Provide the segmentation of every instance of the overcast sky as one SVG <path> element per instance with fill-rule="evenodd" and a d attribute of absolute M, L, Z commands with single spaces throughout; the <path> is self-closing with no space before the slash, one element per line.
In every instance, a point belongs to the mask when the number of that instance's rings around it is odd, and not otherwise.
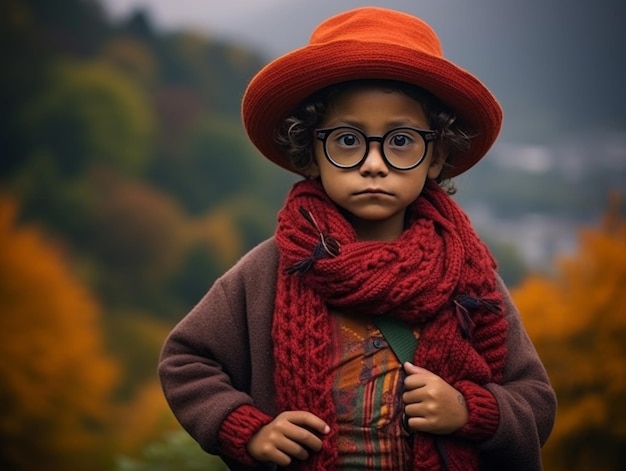
<path fill-rule="evenodd" d="M 446 56 L 477 75 L 497 96 L 505 111 L 503 137 L 511 141 L 549 143 L 551 139 L 562 139 L 585 132 L 626 132 L 626 1 L 604 0 L 585 2 L 578 0 L 394 0 L 383 2 L 366 2 L 355 0 L 315 1 L 300 0 L 100 0 L 114 18 L 123 17 L 138 7 L 144 8 L 159 29 L 195 29 L 209 36 L 226 38 L 247 44 L 266 55 L 268 60 L 306 43 L 313 28 L 329 15 L 361 5 L 378 4 L 417 15 L 429 22 L 439 34 Z"/>

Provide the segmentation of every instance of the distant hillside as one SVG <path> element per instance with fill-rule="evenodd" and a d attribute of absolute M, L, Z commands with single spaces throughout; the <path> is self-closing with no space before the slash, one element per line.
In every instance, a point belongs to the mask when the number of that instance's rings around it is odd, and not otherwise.
<path fill-rule="evenodd" d="M 472 170 L 457 178 L 458 193 L 456 199 L 467 209 L 479 230 L 497 239 L 510 241 L 519 248 L 526 261 L 532 266 L 544 266 L 552 263 L 552 258 L 560 252 L 571 250 L 576 242 L 578 227 L 596 223 L 606 208 L 610 193 L 616 193 L 626 196 L 626 135 L 607 134 L 598 136 L 591 142 L 578 137 L 567 141 L 557 142 L 550 146 L 515 146 L 505 143 L 498 143 L 489 155 Z"/>

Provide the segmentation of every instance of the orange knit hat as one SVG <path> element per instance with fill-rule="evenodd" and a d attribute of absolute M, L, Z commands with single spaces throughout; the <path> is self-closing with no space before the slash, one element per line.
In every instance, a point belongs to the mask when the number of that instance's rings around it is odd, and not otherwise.
<path fill-rule="evenodd" d="M 242 102 L 242 119 L 250 140 L 267 158 L 282 167 L 295 172 L 274 140 L 275 131 L 281 123 L 305 98 L 327 86 L 354 79 L 390 79 L 414 84 L 431 92 L 456 113 L 459 122 L 477 134 L 469 151 L 456 156 L 453 167 L 443 177 L 453 177 L 467 170 L 483 157 L 497 138 L 502 124 L 502 111 L 494 96 L 477 78 L 444 58 L 438 37 L 431 27 L 419 18 L 400 12 L 378 7 L 364 7 L 341 13 L 322 22 L 314 31 L 307 45 L 281 56 L 267 65 L 250 81 Z"/>

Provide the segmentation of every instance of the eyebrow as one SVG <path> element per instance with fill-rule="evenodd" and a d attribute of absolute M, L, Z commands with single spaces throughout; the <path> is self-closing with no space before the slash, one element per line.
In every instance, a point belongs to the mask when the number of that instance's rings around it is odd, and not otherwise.
<path fill-rule="evenodd" d="M 407 127 L 422 129 L 430 129 L 430 123 L 419 124 L 415 119 L 412 119 L 403 117 L 384 123 L 384 129 L 383 133 L 396 128 Z M 325 124 L 324 127 L 353 127 L 366 134 L 368 134 L 365 130 L 364 122 L 356 118 L 349 118 L 345 119 L 332 120 L 329 124 Z"/>
<path fill-rule="evenodd" d="M 331 122 L 331 124 L 325 125 L 324 124 L 323 128 L 336 128 L 340 127 L 353 128 L 359 131 L 368 136 L 381 136 L 390 131 L 401 128 L 408 128 L 424 130 L 428 130 L 431 128 L 427 125 L 419 125 L 415 123 L 411 122 L 394 122 L 387 124 L 384 128 L 382 132 L 378 133 L 371 133 L 366 131 L 363 126 L 351 122 L 345 121 L 343 122 Z"/>

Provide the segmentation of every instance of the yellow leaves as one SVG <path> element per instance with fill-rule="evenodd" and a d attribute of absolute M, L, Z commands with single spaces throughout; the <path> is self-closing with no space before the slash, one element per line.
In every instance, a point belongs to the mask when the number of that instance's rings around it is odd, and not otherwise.
<path fill-rule="evenodd" d="M 50 469 L 72 456 L 77 459 L 93 447 L 94 441 L 110 418 L 109 399 L 118 375 L 116 364 L 104 353 L 99 327 L 99 307 L 68 269 L 61 250 L 45 240 L 36 229 L 16 226 L 16 204 L 7 197 L 0 197 L 0 307 L 0 359 L 0 428 L 2 456 L 12 456 L 18 469 L 31 469 L 34 463 L 48 461 Z"/>

